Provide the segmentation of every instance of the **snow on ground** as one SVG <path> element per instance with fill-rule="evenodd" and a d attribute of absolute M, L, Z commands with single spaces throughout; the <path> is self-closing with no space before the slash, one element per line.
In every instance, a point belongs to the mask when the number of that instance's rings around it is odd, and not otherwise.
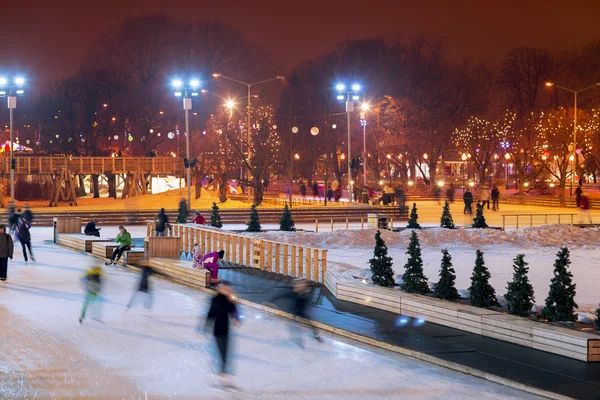
<path fill-rule="evenodd" d="M 83 296 L 79 279 L 86 267 L 98 260 L 41 241 L 50 238 L 50 229 L 34 228 L 33 232 L 37 263 L 24 264 L 19 248 L 9 266 L 9 279 L 0 286 L 0 398 L 81 398 L 94 399 L 117 398 L 193 398 L 212 399 L 231 398 L 266 399 L 390 399 L 395 398 L 470 399 L 475 392 L 479 399 L 529 399 L 534 397 L 505 387 L 408 358 L 326 334 L 322 345 L 312 340 L 305 329 L 306 348 L 302 350 L 290 342 L 288 329 L 293 323 L 249 308 L 240 310 L 245 317 L 241 328 L 234 333 L 233 365 L 237 383 L 243 390 L 240 394 L 224 393 L 216 387 L 214 360 L 216 353 L 209 336 L 197 334 L 194 329 L 207 307 L 209 295 L 162 280 L 154 280 L 155 307 L 147 317 L 138 305 L 125 316 L 121 316 L 138 276 L 119 267 L 108 267 L 103 306 L 103 324 L 87 320 L 81 327 L 77 321 Z M 116 227 L 105 227 L 104 235 L 116 234 Z M 133 233 L 143 232 L 143 227 L 134 227 Z"/>
<path fill-rule="evenodd" d="M 418 230 L 424 265 L 425 274 L 432 283 L 437 281 L 442 249 L 449 249 L 457 276 L 456 287 L 465 291 L 470 285 L 470 278 L 474 263 L 476 249 L 481 249 L 492 276 L 491 282 L 499 296 L 504 295 L 508 281 L 512 280 L 512 261 L 517 254 L 524 254 L 530 268 L 529 277 L 534 287 L 536 304 L 544 304 L 553 270 L 556 253 L 564 244 L 571 250 L 571 268 L 577 288 L 576 300 L 582 312 L 596 310 L 600 301 L 600 294 L 597 289 L 600 282 L 600 228 L 580 228 L 567 225 L 545 225 L 537 227 L 504 231 L 485 229 L 461 229 L 451 230 L 439 228 Z M 328 267 L 342 272 L 349 280 L 354 276 L 369 276 L 368 261 L 373 255 L 375 229 L 338 229 L 333 232 L 265 232 L 253 235 L 267 239 L 328 249 Z M 393 257 L 396 276 L 400 280 L 407 257 L 405 253 L 408 246 L 411 230 L 405 230 L 398 233 L 383 230 L 382 235 L 389 248 L 389 255 Z"/>

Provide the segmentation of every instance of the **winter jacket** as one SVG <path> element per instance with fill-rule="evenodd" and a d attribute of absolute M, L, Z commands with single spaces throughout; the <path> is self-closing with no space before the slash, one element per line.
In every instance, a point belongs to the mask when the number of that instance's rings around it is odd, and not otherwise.
<path fill-rule="evenodd" d="M 159 213 L 155 218 L 155 228 L 156 232 L 164 232 L 166 227 L 167 225 L 168 227 L 169 223 L 167 215 L 163 213 Z"/>
<path fill-rule="evenodd" d="M 102 269 L 98 267 L 95 267 L 88 270 L 84 275 L 83 279 L 86 284 L 86 290 L 90 293 L 96 295 L 100 292 L 102 283 L 102 278 L 103 276 Z"/>
<path fill-rule="evenodd" d="M 214 321 L 213 334 L 218 337 L 223 337 L 228 335 L 230 322 L 230 314 L 234 319 L 238 319 L 238 316 L 235 304 L 226 296 L 220 293 L 212 299 L 210 308 L 208 313 L 207 320 Z"/>
<path fill-rule="evenodd" d="M 208 253 L 201 258 L 198 262 L 198 267 L 203 267 L 204 265 L 209 266 L 213 266 L 217 265 L 219 258 L 219 253 L 217 252 L 210 252 L 212 253 Z"/>
<path fill-rule="evenodd" d="M 493 200 L 499 199 L 499 195 L 500 193 L 498 188 L 493 188 L 491 192 L 491 196 Z"/>
<path fill-rule="evenodd" d="M 129 232 L 125 231 L 124 235 L 119 233 L 115 239 L 115 241 L 120 245 L 118 246 L 127 247 L 131 247 L 131 236 Z"/>
<path fill-rule="evenodd" d="M 85 226 L 84 231 L 85 234 L 94 233 L 98 231 L 98 230 L 94 221 L 91 221 Z"/>
<path fill-rule="evenodd" d="M 306 318 L 306 308 L 309 303 L 310 298 L 309 295 L 309 291 L 302 293 L 298 293 L 291 288 L 270 298 L 267 302 L 274 302 L 280 299 L 287 299 L 291 301 L 293 309 L 292 310 L 294 315 L 301 317 Z"/>
<path fill-rule="evenodd" d="M 488 189 L 486 188 L 482 188 L 479 195 L 480 197 L 480 201 L 487 202 L 485 201 L 489 201 L 490 197 L 490 194 Z"/>
<path fill-rule="evenodd" d="M 31 211 L 29 209 L 25 209 L 27 210 L 24 210 L 22 216 L 27 222 L 31 223 L 33 219 L 33 215 Z"/>
<path fill-rule="evenodd" d="M 13 256 L 14 245 L 13 242 L 11 235 L 4 233 L 5 234 L 0 234 L 0 258 L 12 258 Z"/>
<path fill-rule="evenodd" d="M 588 210 L 591 208 L 590 205 L 589 198 L 586 196 L 582 196 L 580 202 L 580 207 L 584 210 Z"/>
<path fill-rule="evenodd" d="M 29 229 L 32 226 L 24 219 L 22 219 L 21 222 L 18 227 L 18 237 L 19 241 L 24 243 L 28 243 L 31 241 L 31 237 Z"/>
<path fill-rule="evenodd" d="M 198 215 L 193 219 L 192 223 L 204 225 L 206 224 L 205 218 L 203 216 L 199 215 Z"/>
<path fill-rule="evenodd" d="M 473 196 L 472 192 L 469 191 L 464 193 L 463 198 L 465 204 L 469 204 L 473 203 Z"/>

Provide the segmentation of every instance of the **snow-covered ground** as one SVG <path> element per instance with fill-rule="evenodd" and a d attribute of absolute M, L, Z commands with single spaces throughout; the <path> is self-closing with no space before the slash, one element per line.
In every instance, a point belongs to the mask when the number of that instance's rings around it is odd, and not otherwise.
<path fill-rule="evenodd" d="M 249 308 L 243 308 L 244 322 L 234 335 L 233 364 L 241 394 L 225 393 L 217 388 L 214 363 L 216 353 L 209 336 L 199 335 L 194 329 L 206 310 L 210 295 L 161 280 L 154 280 L 155 307 L 148 317 L 140 307 L 134 308 L 125 316 L 121 316 L 138 276 L 119 267 L 108 267 L 102 324 L 86 320 L 81 327 L 77 321 L 83 296 L 79 279 L 86 267 L 98 260 L 41 241 L 50 238 L 50 228 L 33 228 L 34 250 L 38 262 L 25 264 L 18 249 L 9 267 L 9 279 L 0 285 L 0 398 L 80 398 L 95 399 L 120 398 L 165 399 L 169 398 L 336 399 L 400 398 L 467 399 L 477 392 L 479 399 L 527 399 L 535 397 L 505 387 L 408 358 L 326 334 L 322 345 L 312 340 L 306 331 L 306 348 L 302 350 L 288 340 L 290 322 Z M 144 231 L 141 226 L 130 229 L 136 237 Z M 105 227 L 104 235 L 116 233 L 116 227 Z"/>

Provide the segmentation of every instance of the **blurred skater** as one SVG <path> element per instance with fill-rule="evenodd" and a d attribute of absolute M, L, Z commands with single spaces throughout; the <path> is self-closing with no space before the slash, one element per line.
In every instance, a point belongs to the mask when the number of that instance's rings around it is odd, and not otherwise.
<path fill-rule="evenodd" d="M 153 304 L 153 297 L 149 280 L 150 276 L 154 274 L 166 277 L 166 275 L 160 272 L 155 270 L 148 265 L 147 262 L 141 262 L 137 265 L 141 268 L 140 279 L 136 289 L 133 294 L 130 301 L 127 306 L 123 314 L 126 314 L 133 304 L 136 297 L 139 294 L 145 295 L 144 300 L 144 307 L 147 309 L 151 309 Z"/>
<path fill-rule="evenodd" d="M 291 287 L 271 297 L 267 302 L 267 304 L 271 304 L 280 299 L 288 299 L 292 301 L 292 312 L 295 318 L 295 319 L 300 318 L 308 319 L 306 308 L 310 300 L 310 290 L 309 283 L 306 279 L 298 278 L 292 281 Z M 292 340 L 297 343 L 299 347 L 303 348 L 304 346 L 302 338 L 300 334 L 300 330 L 296 328 L 294 324 L 291 324 L 290 327 Z M 314 326 L 312 326 L 313 336 L 317 341 L 322 342 L 318 329 Z"/>
<path fill-rule="evenodd" d="M 20 217 L 17 229 L 17 236 L 21 244 L 25 263 L 28 262 L 27 250 L 28 251 L 32 261 L 36 262 L 31 249 L 31 236 L 30 231 L 31 225 L 24 217 Z"/>
<path fill-rule="evenodd" d="M 589 224 L 592 224 L 591 209 L 589 198 L 585 195 L 582 194 L 580 201 L 580 205 L 579 210 L 580 208 L 579 220 L 580 224 L 584 224 L 584 219 L 587 219 L 589 222 Z"/>
<path fill-rule="evenodd" d="M 235 296 L 230 286 L 222 283 L 216 287 L 217 295 L 212 299 L 208 313 L 205 328 L 206 331 L 212 324 L 213 334 L 220 358 L 220 368 L 219 373 L 220 383 L 225 387 L 235 387 L 231 380 L 231 370 L 229 366 L 228 359 L 230 344 L 229 330 L 230 328 L 230 319 L 233 319 L 234 326 L 239 327 L 239 318 L 236 307 L 234 302 Z"/>
<path fill-rule="evenodd" d="M 102 269 L 100 265 L 94 265 L 93 267 L 86 271 L 82 279 L 86 287 L 86 293 L 84 302 L 79 320 L 80 324 L 82 323 L 85 317 L 88 306 L 92 307 L 94 311 L 94 315 L 93 319 L 100 322 L 101 311 L 100 298 L 100 293 L 102 285 L 103 273 Z"/>
<path fill-rule="evenodd" d="M 11 235 L 7 233 L 5 225 L 0 225 L 0 281 L 6 281 L 7 275 L 8 260 L 13 258 L 13 254 L 14 246 L 13 241 Z"/>

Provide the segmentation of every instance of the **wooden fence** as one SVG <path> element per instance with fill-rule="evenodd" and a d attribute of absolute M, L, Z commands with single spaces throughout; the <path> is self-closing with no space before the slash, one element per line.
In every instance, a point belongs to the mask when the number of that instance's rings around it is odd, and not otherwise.
<path fill-rule="evenodd" d="M 327 264 L 327 250 L 293 244 L 261 239 L 255 239 L 249 236 L 220 231 L 193 224 L 172 224 L 172 229 L 165 234 L 169 236 L 177 236 L 181 238 L 182 250 L 187 256 L 193 254 L 196 244 L 202 254 L 215 251 L 224 250 L 225 254 L 224 260 L 228 262 L 294 277 L 302 277 L 315 282 L 323 283 Z M 147 221 L 147 236 L 154 236 L 154 221 Z"/>

